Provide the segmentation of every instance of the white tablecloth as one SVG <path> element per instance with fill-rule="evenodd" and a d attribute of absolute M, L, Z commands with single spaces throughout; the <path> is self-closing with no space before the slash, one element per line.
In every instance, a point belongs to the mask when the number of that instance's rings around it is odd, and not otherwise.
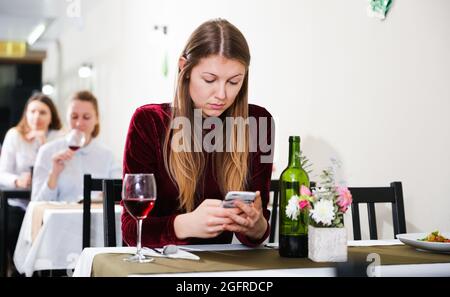
<path fill-rule="evenodd" d="M 33 210 L 36 205 L 43 202 L 31 202 L 28 207 L 24 218 L 18 239 L 14 255 L 14 262 L 17 269 L 20 273 L 24 273 L 28 276 L 32 276 L 33 271 L 59 269 L 68 269 L 68 274 L 70 275 L 82 251 L 82 216 L 83 212 L 82 208 L 78 209 L 46 209 L 43 218 L 43 224 L 34 241 L 32 241 L 32 224 Z M 104 246 L 103 229 L 103 213 L 102 209 L 91 208 L 91 246 L 98 247 Z M 116 217 L 116 236 L 117 244 L 120 246 L 122 241 L 120 223 L 121 206 L 116 205 L 115 209 Z"/>
<path fill-rule="evenodd" d="M 209 272 L 179 273 L 140 275 L 129 275 L 132 276 L 142 276 L 149 277 L 153 276 L 164 277 L 200 277 L 204 276 L 215 277 L 283 277 L 316 276 L 335 276 L 335 269 L 331 267 L 327 268 L 306 268 L 284 269 L 252 270 L 227 271 Z M 381 265 L 377 271 L 378 275 L 383 277 L 390 276 L 450 276 L 450 263 L 439 263 L 437 264 L 392 265 Z M 88 248 L 84 249 L 77 262 L 73 276 L 80 277 L 88 277 L 91 275 L 92 263 L 95 256 L 102 253 L 135 253 L 135 247 L 117 247 L 115 248 Z M 229 250 L 250 249 L 242 244 L 224 244 L 222 245 L 196 245 L 184 246 L 195 251 L 212 251 Z M 401 245 L 402 243 L 397 240 L 362 240 L 360 241 L 349 241 L 348 246 L 372 246 Z M 267 248 L 262 246 L 260 248 Z"/>

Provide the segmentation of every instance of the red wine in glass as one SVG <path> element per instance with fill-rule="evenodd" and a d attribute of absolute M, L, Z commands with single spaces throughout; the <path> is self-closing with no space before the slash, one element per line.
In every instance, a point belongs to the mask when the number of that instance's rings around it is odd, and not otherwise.
<path fill-rule="evenodd" d="M 68 147 L 73 151 L 76 151 L 82 147 L 83 147 L 86 141 L 86 138 L 85 133 L 77 129 L 72 129 L 67 136 Z"/>
<path fill-rule="evenodd" d="M 156 198 L 128 198 L 123 200 L 124 205 L 126 209 L 130 214 L 130 215 L 136 219 L 145 219 L 150 212 L 153 208 L 155 203 Z"/>
<path fill-rule="evenodd" d="M 153 261 L 154 259 L 142 253 L 141 237 L 142 229 L 142 222 L 149 214 L 153 208 L 157 197 L 155 176 L 153 174 L 145 173 L 139 173 L 133 174 L 129 173 L 124 176 L 122 190 L 122 201 L 124 206 L 127 211 L 137 222 L 137 231 L 136 254 L 125 259 L 127 261 L 141 263 L 147 263 Z"/>

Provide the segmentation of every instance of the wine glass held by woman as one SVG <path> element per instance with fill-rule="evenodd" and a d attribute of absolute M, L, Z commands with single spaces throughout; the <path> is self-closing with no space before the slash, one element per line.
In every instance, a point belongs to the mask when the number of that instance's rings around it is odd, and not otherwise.
<path fill-rule="evenodd" d="M 88 91 L 81 91 L 74 94 L 71 98 L 67 113 L 67 118 L 71 131 L 66 137 L 43 146 L 38 155 L 34 170 L 32 200 L 49 200 L 78 201 L 82 195 L 83 191 L 83 174 L 90 174 L 96 178 L 116 178 L 120 176 L 120 168 L 116 162 L 111 151 L 96 140 L 100 130 L 98 102 L 95 96 Z M 84 137 L 73 137 L 79 140 L 73 144 L 70 136 L 81 132 Z M 72 144 L 80 148 L 76 150 L 69 148 Z"/>
<path fill-rule="evenodd" d="M 68 144 L 69 149 L 73 150 L 71 151 L 76 151 L 85 145 L 86 141 L 86 134 L 78 129 L 72 129 L 68 134 L 66 139 Z"/>
<path fill-rule="evenodd" d="M 159 247 L 169 244 L 192 244 L 231 243 L 234 234 L 244 245 L 253 246 L 261 244 L 269 234 L 268 218 L 270 214 L 267 208 L 272 170 L 274 126 L 270 113 L 262 107 L 248 103 L 248 83 L 250 56 L 248 44 L 240 31 L 225 19 L 206 21 L 193 32 L 181 54 L 178 62 L 179 70 L 175 95 L 172 103 L 146 105 L 137 109 L 130 122 L 124 153 L 124 173 L 154 173 L 158 189 L 159 198 L 150 217 L 143 221 L 142 245 L 152 247 Z M 222 201 L 228 191 L 251 191 L 257 193 L 255 202 L 249 205 L 237 202 L 234 208 L 222 208 Z M 125 211 L 122 215 L 122 237 L 127 244 L 136 245 L 136 222 Z M 243 119 L 256 125 L 235 125 L 228 122 Z M 265 149 L 257 145 L 265 141 Z"/>
<path fill-rule="evenodd" d="M 75 153 L 75 152 L 86 144 L 86 138 L 85 133 L 77 129 L 73 129 L 67 134 L 66 138 L 68 149 L 63 150 L 55 154 L 52 159 L 54 163 L 53 164 L 52 172 L 58 176 L 64 168 L 64 162 L 71 160 Z"/>

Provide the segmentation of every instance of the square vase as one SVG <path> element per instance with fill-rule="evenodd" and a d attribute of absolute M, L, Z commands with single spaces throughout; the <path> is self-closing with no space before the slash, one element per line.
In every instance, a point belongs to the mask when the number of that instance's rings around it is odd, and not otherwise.
<path fill-rule="evenodd" d="M 308 256 L 310 260 L 317 262 L 347 262 L 347 233 L 345 228 L 321 228 L 315 227 L 310 225 L 308 229 Z"/>

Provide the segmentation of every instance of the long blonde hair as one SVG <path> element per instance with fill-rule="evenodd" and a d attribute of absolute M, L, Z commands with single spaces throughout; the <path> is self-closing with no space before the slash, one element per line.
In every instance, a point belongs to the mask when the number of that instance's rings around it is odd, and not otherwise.
<path fill-rule="evenodd" d="M 250 55 L 249 48 L 244 36 L 234 25 L 223 19 L 214 19 L 206 22 L 199 26 L 191 35 L 183 51 L 182 56 L 186 61 L 184 67 L 179 71 L 170 124 L 167 130 L 163 147 L 165 167 L 179 191 L 180 208 L 188 212 L 194 210 L 195 193 L 206 164 L 202 149 L 198 150 L 202 145 L 196 138 L 191 136 L 192 143 L 196 149 L 190 152 L 183 151 L 175 152 L 169 148 L 173 133 L 184 133 L 186 129 L 170 129 L 175 117 L 184 117 L 189 119 L 190 123 L 194 123 L 194 105 L 189 93 L 189 80 L 192 69 L 204 58 L 214 55 L 218 55 L 241 62 L 246 68 L 246 73 L 240 90 L 234 102 L 223 114 L 228 117 L 248 119 L 248 67 L 250 63 Z M 247 125 L 233 125 L 230 137 L 231 149 L 213 153 L 213 170 L 222 194 L 232 190 L 243 190 L 247 183 L 249 147 L 248 141 L 249 129 Z M 240 143 L 243 147 L 238 152 L 238 135 L 244 135 L 244 139 L 239 139 Z M 224 139 L 226 139 L 226 121 L 223 127 Z M 193 131 L 194 127 L 191 127 L 190 135 L 194 135 Z"/>

